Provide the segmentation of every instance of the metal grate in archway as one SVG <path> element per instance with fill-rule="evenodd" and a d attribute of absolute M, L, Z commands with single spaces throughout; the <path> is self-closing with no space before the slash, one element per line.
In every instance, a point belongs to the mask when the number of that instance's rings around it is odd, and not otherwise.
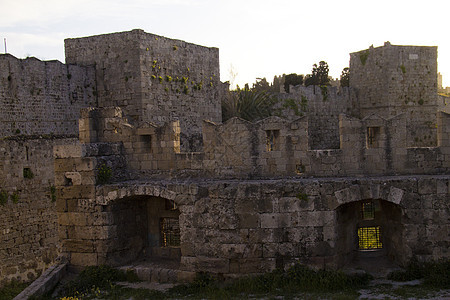
<path fill-rule="evenodd" d="M 179 247 L 180 245 L 180 229 L 179 222 L 178 218 L 161 218 L 160 220 L 161 236 L 161 246 L 164 247 Z"/>
<path fill-rule="evenodd" d="M 358 228 L 358 232 L 359 248 L 361 250 L 367 250 L 382 249 L 381 235 L 381 231 L 380 226 L 376 226 L 374 227 L 362 227 Z"/>

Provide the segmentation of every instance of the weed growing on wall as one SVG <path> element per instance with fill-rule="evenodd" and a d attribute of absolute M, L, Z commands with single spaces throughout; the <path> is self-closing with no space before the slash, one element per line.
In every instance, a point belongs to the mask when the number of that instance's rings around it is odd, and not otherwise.
<path fill-rule="evenodd" d="M 19 194 L 16 192 L 15 192 L 11 195 L 11 199 L 14 204 L 17 204 L 19 201 Z"/>
<path fill-rule="evenodd" d="M 297 199 L 298 199 L 302 201 L 308 201 L 308 195 L 306 193 L 300 192 L 296 195 Z"/>
<path fill-rule="evenodd" d="M 100 185 L 109 183 L 111 179 L 112 175 L 112 169 L 104 164 L 103 164 L 98 168 L 97 179 L 97 184 L 101 184 Z"/>
<path fill-rule="evenodd" d="M 50 185 L 50 191 L 51 201 L 54 202 L 56 201 L 56 187 L 52 185 L 51 187 Z"/>
<path fill-rule="evenodd" d="M 283 104 L 283 108 L 285 108 L 293 110 L 295 115 L 297 116 L 301 116 L 303 115 L 299 110 L 299 108 L 295 100 L 290 98 L 289 99 L 285 99 Z"/>
<path fill-rule="evenodd" d="M 322 95 L 323 101 L 327 101 L 328 99 L 328 90 L 327 86 L 323 85 L 318 86 L 320 87 Z"/>
<path fill-rule="evenodd" d="M 4 206 L 7 203 L 8 199 L 8 193 L 5 191 L 0 191 L 0 205 Z"/>
<path fill-rule="evenodd" d="M 307 111 L 308 100 L 306 96 L 302 95 L 301 98 L 300 106 L 302 111 L 305 112 Z"/>
<path fill-rule="evenodd" d="M 31 179 L 34 178 L 34 175 L 30 168 L 24 168 L 23 171 L 23 177 L 27 179 Z"/>
<path fill-rule="evenodd" d="M 403 74 L 407 73 L 406 72 L 406 69 L 404 65 L 401 65 L 400 68 Z"/>

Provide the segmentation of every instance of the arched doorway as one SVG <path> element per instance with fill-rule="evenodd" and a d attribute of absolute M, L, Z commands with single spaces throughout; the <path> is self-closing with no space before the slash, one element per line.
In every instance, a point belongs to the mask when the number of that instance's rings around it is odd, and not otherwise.
<path fill-rule="evenodd" d="M 337 209 L 337 217 L 338 235 L 337 244 L 339 263 L 340 267 L 353 263 L 370 266 L 370 264 L 393 263 L 401 264 L 403 261 L 402 257 L 404 253 L 402 214 L 402 210 L 399 205 L 380 199 L 366 199 L 340 205 Z"/>
<path fill-rule="evenodd" d="M 109 238 L 110 242 L 108 254 L 108 260 L 115 265 L 122 265 L 141 260 L 170 260 L 179 262 L 181 257 L 180 242 L 179 210 L 175 203 L 171 200 L 160 197 L 150 196 L 131 196 L 112 201 L 106 206 L 106 210 L 112 213 L 112 221 L 115 225 L 115 234 Z"/>

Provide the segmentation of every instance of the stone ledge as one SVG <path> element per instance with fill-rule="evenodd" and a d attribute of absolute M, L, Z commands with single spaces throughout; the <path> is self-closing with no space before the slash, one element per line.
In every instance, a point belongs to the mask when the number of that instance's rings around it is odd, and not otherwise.
<path fill-rule="evenodd" d="M 58 265 L 55 265 L 49 268 L 37 279 L 13 299 L 16 300 L 28 299 L 33 296 L 36 296 L 44 294 L 54 288 L 61 279 L 65 274 L 67 270 L 67 261 Z"/>

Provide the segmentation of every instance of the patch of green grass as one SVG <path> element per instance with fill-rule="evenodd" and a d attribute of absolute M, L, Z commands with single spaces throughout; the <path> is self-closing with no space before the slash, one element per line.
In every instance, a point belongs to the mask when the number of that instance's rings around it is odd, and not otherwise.
<path fill-rule="evenodd" d="M 388 279 L 399 281 L 408 281 L 418 279 L 423 279 L 424 284 L 428 286 L 437 287 L 445 289 L 450 289 L 450 260 L 439 261 L 433 262 L 427 262 L 421 263 L 416 260 L 412 260 L 409 264 L 404 271 L 398 271 L 392 272 L 388 275 Z"/>
<path fill-rule="evenodd" d="M 5 300 L 13 299 L 15 297 L 26 288 L 29 284 L 30 283 L 25 283 L 16 281 L 12 281 L 1 288 L 0 289 L 0 299 Z"/>
<path fill-rule="evenodd" d="M 102 265 L 100 266 L 91 266 L 87 267 L 73 280 L 67 283 L 63 288 L 62 296 L 71 297 L 69 296 L 76 297 L 80 295 L 90 295 L 94 294 L 97 298 L 101 294 L 110 291 L 115 286 L 113 282 L 124 281 L 134 282 L 138 280 L 137 276 L 132 271 L 126 272 L 112 268 L 112 267 Z"/>

